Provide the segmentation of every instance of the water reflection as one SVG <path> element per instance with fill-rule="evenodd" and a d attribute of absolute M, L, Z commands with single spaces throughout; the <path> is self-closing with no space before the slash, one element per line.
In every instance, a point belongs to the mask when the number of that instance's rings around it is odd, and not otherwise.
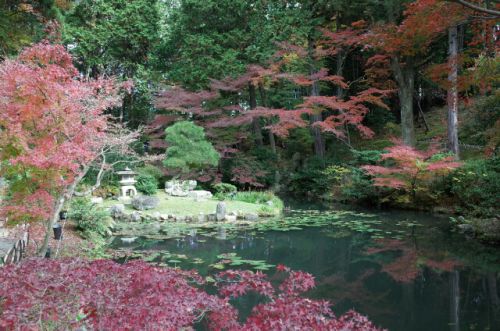
<path fill-rule="evenodd" d="M 316 277 L 317 287 L 307 295 L 311 297 L 329 299 L 334 305 L 334 311 L 340 314 L 352 308 L 368 316 L 377 324 L 390 330 L 463 330 L 500 330 L 500 300 L 498 290 L 500 255 L 496 248 L 486 247 L 474 241 L 465 241 L 463 237 L 448 231 L 445 220 L 434 218 L 424 214 L 398 213 L 383 213 L 378 215 L 383 225 L 382 230 L 399 231 L 394 227 L 397 222 L 414 222 L 420 225 L 401 235 L 400 239 L 374 237 L 362 232 L 347 232 L 335 227 L 310 228 L 298 231 L 282 232 L 272 231 L 261 233 L 246 231 L 236 234 L 228 233 L 224 227 L 217 227 L 210 236 L 192 231 L 183 239 L 158 241 L 153 244 L 143 241 L 140 249 L 152 249 L 186 255 L 192 260 L 196 258 L 205 262 L 195 265 L 185 262 L 180 266 L 188 268 L 196 268 L 202 273 L 215 272 L 209 266 L 219 261 L 217 255 L 233 252 L 247 260 L 264 260 L 272 264 L 282 264 L 312 273 Z M 251 308 L 257 298 L 244 298 L 242 304 Z"/>

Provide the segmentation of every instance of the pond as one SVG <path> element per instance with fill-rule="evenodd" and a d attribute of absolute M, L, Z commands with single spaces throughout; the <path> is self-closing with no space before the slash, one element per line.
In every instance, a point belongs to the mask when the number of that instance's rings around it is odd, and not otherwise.
<path fill-rule="evenodd" d="M 273 274 L 275 265 L 281 264 L 314 274 L 318 286 L 306 295 L 311 297 L 330 300 L 337 315 L 352 309 L 368 316 L 376 325 L 392 330 L 500 330 L 500 299 L 499 295 L 500 253 L 497 248 L 485 246 L 450 230 L 448 217 L 440 217 L 422 213 L 405 212 L 339 211 L 297 209 L 286 213 L 285 217 L 262 224 L 235 228 L 227 225 L 178 231 L 178 237 L 164 240 L 141 238 L 133 243 L 124 243 L 117 237 L 112 245 L 128 258 L 140 257 L 165 265 L 193 268 L 206 275 L 223 269 L 240 268 L 259 270 Z M 251 307 L 257 299 L 250 296 L 239 303 L 241 307 Z"/>

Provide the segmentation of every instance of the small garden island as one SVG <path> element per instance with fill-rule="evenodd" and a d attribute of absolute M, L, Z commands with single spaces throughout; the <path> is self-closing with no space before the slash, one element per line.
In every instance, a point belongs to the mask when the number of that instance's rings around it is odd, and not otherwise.
<path fill-rule="evenodd" d="M 364 331 L 477 330 L 500 331 L 500 4 L 490 0 L 174 0 L 0 0 L 0 330 L 93 330 Z"/>

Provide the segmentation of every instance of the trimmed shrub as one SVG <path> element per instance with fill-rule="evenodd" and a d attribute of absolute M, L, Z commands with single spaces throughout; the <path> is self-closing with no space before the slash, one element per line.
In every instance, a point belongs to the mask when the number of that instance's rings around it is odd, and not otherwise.
<path fill-rule="evenodd" d="M 214 197 L 220 200 L 231 199 L 233 198 L 237 191 L 237 187 L 231 184 L 227 183 L 219 183 L 212 186 L 215 192 Z"/>
<path fill-rule="evenodd" d="M 144 194 L 148 195 L 152 195 L 156 193 L 158 188 L 159 183 L 157 179 L 153 176 L 149 174 L 144 173 L 140 173 L 137 177 L 137 182 L 135 185 L 138 191 Z"/>

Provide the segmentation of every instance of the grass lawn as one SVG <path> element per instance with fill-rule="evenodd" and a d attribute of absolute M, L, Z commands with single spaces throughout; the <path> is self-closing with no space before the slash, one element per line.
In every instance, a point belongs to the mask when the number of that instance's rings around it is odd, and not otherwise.
<path fill-rule="evenodd" d="M 209 214 L 215 213 L 217 204 L 221 201 L 214 199 L 209 199 L 205 201 L 195 201 L 191 198 L 187 197 L 175 197 L 167 195 L 163 190 L 159 190 L 155 195 L 160 201 L 158 206 L 154 209 L 143 211 L 144 214 L 151 214 L 157 212 L 164 214 L 173 214 L 177 216 L 196 215 L 200 213 Z M 256 213 L 259 214 L 264 210 L 268 211 L 273 208 L 275 214 L 279 214 L 281 211 L 278 206 L 271 208 L 264 204 L 257 204 L 231 200 L 226 200 L 226 212 Z M 104 207 L 108 207 L 120 203 L 118 200 L 105 200 L 103 204 Z M 134 210 L 131 205 L 126 205 L 126 209 L 130 212 Z"/>

